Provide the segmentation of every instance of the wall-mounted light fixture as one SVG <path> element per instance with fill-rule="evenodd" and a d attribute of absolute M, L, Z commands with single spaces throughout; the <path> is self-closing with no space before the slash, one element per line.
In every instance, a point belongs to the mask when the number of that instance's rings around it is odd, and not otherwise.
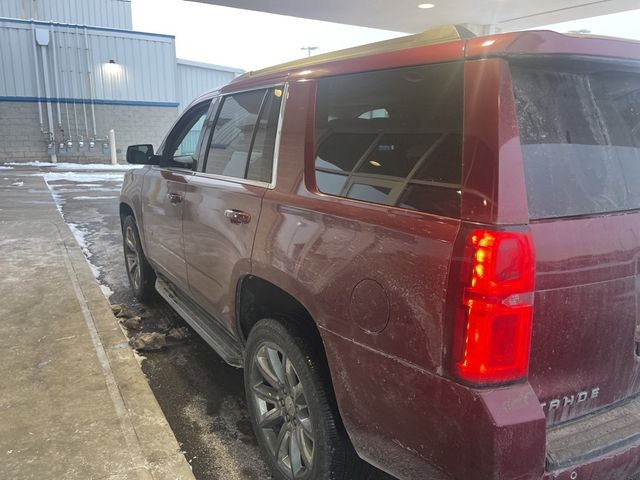
<path fill-rule="evenodd" d="M 103 70 L 105 74 L 110 77 L 119 77 L 122 71 L 122 66 L 113 59 L 109 59 L 107 62 L 102 65 Z"/>

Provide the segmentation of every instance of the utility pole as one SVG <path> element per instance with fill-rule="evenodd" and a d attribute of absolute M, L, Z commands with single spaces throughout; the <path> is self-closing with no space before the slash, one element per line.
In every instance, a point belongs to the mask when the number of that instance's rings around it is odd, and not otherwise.
<path fill-rule="evenodd" d="M 318 47 L 316 46 L 308 46 L 306 47 L 302 47 L 301 50 L 306 50 L 308 54 L 308 56 L 311 56 L 311 52 L 318 49 Z"/>

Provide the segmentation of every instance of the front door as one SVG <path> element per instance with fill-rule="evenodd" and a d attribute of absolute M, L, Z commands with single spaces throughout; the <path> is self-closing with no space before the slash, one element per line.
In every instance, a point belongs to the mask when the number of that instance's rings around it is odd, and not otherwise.
<path fill-rule="evenodd" d="M 281 87 L 228 95 L 222 98 L 215 124 L 202 148 L 206 148 L 205 164 L 188 180 L 183 223 L 185 251 L 190 291 L 194 298 L 228 329 L 234 329 L 236 286 L 240 278 L 250 272 L 253 242 L 261 210 L 262 198 L 271 184 L 276 135 L 283 93 Z"/>
<path fill-rule="evenodd" d="M 184 289 L 188 289 L 182 230 L 182 223 L 187 180 L 193 173 L 193 169 L 197 166 L 200 137 L 210 100 L 193 107 L 179 119 L 167 137 L 159 152 L 161 156 L 160 166 L 152 168 L 145 176 L 142 198 L 143 214 L 147 256 L 158 270 L 175 284 Z"/>

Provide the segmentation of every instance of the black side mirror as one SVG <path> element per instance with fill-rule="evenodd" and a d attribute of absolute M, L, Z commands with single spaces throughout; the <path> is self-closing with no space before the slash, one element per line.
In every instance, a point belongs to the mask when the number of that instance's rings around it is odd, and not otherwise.
<path fill-rule="evenodd" d="M 141 144 L 137 145 L 132 145 L 127 148 L 126 159 L 128 163 L 133 164 L 151 165 L 155 165 L 159 164 L 159 157 L 154 154 L 154 150 L 153 145 L 149 144 Z"/>

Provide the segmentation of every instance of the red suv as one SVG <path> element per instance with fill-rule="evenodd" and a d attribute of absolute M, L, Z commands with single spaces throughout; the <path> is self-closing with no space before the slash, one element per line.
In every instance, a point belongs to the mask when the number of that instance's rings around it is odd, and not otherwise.
<path fill-rule="evenodd" d="M 129 147 L 128 161 L 149 165 L 127 174 L 120 201 L 126 262 L 133 290 L 140 299 L 157 290 L 229 364 L 244 368 L 247 399 L 257 439 L 277 479 L 352 479 L 361 476 L 362 458 L 401 479 L 640 479 L 640 44 L 604 38 L 581 38 L 540 31 L 468 38 L 446 29 L 325 55 L 246 74 L 220 90 L 202 95 L 183 113 L 155 155 L 150 144 Z"/>

